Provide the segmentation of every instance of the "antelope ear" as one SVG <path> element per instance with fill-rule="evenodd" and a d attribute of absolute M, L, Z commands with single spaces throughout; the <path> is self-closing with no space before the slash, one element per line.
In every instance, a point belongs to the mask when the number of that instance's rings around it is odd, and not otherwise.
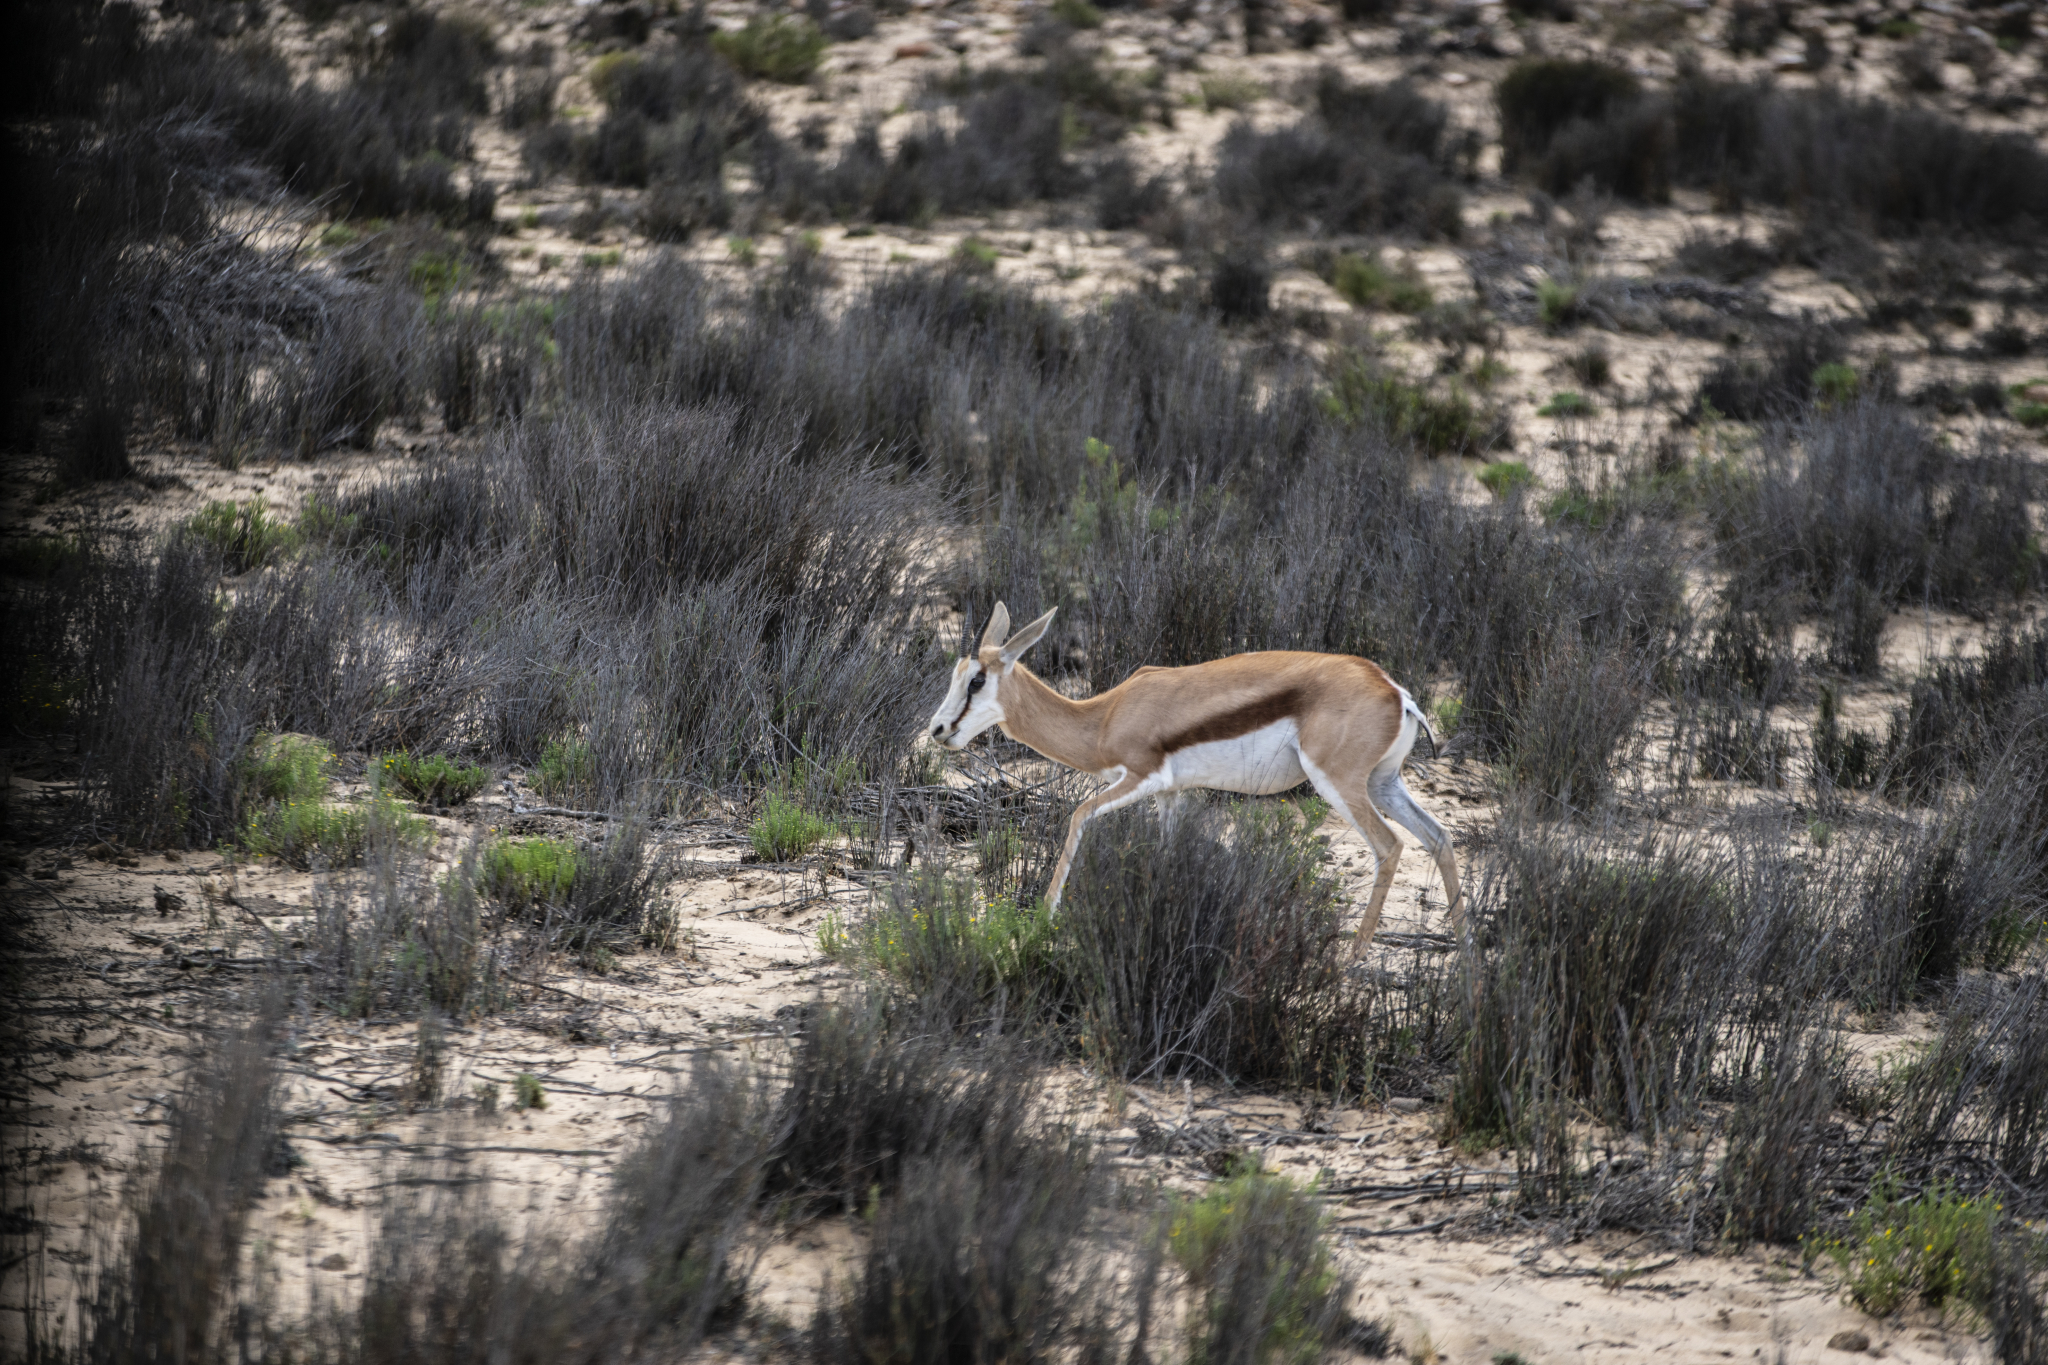
<path fill-rule="evenodd" d="M 1022 654 L 1039 641 L 1049 627 L 1057 608 L 1053 608 L 1021 629 L 1002 647 L 1001 658 L 1004 665 L 1013 664 Z"/>
<path fill-rule="evenodd" d="M 1004 644 L 1009 635 L 1009 616 L 1005 604 L 999 601 L 995 606 L 980 643 L 982 648 L 998 647 Z"/>

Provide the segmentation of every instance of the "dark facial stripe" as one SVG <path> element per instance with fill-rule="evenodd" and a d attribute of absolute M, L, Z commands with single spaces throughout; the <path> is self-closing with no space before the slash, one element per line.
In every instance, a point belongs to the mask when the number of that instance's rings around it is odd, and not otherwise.
<path fill-rule="evenodd" d="M 975 694 L 963 688 L 963 703 L 960 713 L 955 719 L 950 728 L 954 730 L 958 729 L 973 703 Z M 974 675 L 970 675 L 966 682 L 971 685 Z"/>
<path fill-rule="evenodd" d="M 1234 710 L 1206 718 L 1164 739 L 1161 745 L 1166 753 L 1173 754 L 1196 745 L 1238 738 L 1297 713 L 1301 696 L 1297 689 L 1289 689 L 1263 698 Z"/>

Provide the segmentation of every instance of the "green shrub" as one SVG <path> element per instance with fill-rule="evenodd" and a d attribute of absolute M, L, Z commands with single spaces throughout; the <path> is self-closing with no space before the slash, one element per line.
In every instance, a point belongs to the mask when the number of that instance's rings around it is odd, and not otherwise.
<path fill-rule="evenodd" d="M 1813 390 L 1817 399 L 1826 405 L 1838 405 L 1855 398 L 1859 387 L 1859 376 L 1851 366 L 1841 363 L 1830 363 L 1816 367 L 1811 376 Z"/>
<path fill-rule="evenodd" d="M 519 1110 L 547 1108 L 547 1101 L 539 1077 L 529 1072 L 520 1072 L 514 1078 L 514 1107 Z"/>
<path fill-rule="evenodd" d="M 1566 391 L 1553 394 L 1552 398 L 1537 411 L 1539 416 L 1563 418 L 1577 418 L 1589 416 L 1595 411 L 1595 404 L 1578 392 Z"/>
<path fill-rule="evenodd" d="M 1019 906 L 1008 897 L 985 899 L 970 877 L 948 876 L 941 868 L 927 867 L 906 887 L 897 887 L 885 905 L 851 925 L 832 920 L 821 934 L 821 944 L 834 959 L 869 966 L 884 973 L 932 1007 L 945 1002 L 968 1014 L 1003 997 L 1021 997 L 1054 980 L 1053 958 L 1059 939 L 1055 920 Z"/>
<path fill-rule="evenodd" d="M 562 800 L 587 794 L 595 783 L 595 756 L 588 743 L 571 734 L 549 742 L 544 750 L 535 775 L 537 788 L 548 800 Z"/>
<path fill-rule="evenodd" d="M 360 523 L 360 515 L 342 512 L 335 504 L 322 498 L 314 497 L 307 502 L 297 521 L 297 530 L 302 540 L 311 543 L 332 543 L 345 546 L 355 544 Z"/>
<path fill-rule="evenodd" d="M 1546 523 L 1553 525 L 1573 525 L 1589 531 L 1600 530 L 1616 521 L 1622 515 L 1622 498 L 1613 490 L 1591 490 L 1581 487 L 1574 487 L 1559 492 L 1546 501 L 1542 509 Z"/>
<path fill-rule="evenodd" d="M 978 237 L 970 235 L 959 242 L 951 255 L 952 262 L 958 268 L 971 274 L 988 274 L 994 272 L 999 256 L 997 249 Z"/>
<path fill-rule="evenodd" d="M 1526 463 L 1519 461 L 1497 461 L 1488 464 L 1479 471 L 1476 477 L 1495 497 L 1504 499 L 1519 490 L 1534 486 L 1535 476 Z"/>
<path fill-rule="evenodd" d="M 1475 453 L 1496 444 L 1495 431 L 1458 390 L 1439 397 L 1424 385 L 1411 382 L 1358 358 L 1340 364 L 1326 404 L 1333 416 L 1352 424 L 1371 422 L 1382 426 L 1394 437 L 1415 442 L 1431 455 Z"/>
<path fill-rule="evenodd" d="M 75 536 L 33 534 L 0 542 L 0 577 L 43 579 L 52 577 L 81 560 L 84 552 L 82 539 Z"/>
<path fill-rule="evenodd" d="M 77 716 L 76 708 L 83 693 L 83 679 L 63 676 L 52 669 L 46 657 L 32 653 L 21 659 L 17 666 L 12 687 L 0 708 L 0 716 L 25 734 L 34 735 L 52 734 L 67 729 Z"/>
<path fill-rule="evenodd" d="M 1168 1229 L 1168 1250 L 1185 1275 L 1198 1303 L 1187 1319 L 1192 1361 L 1309 1362 L 1320 1360 L 1342 1324 L 1345 1283 L 1333 1265 L 1324 1237 L 1326 1215 L 1316 1194 L 1285 1177 L 1264 1172 L 1253 1163 L 1197 1198 L 1180 1202 Z"/>
<path fill-rule="evenodd" d="M 479 886 L 486 895 L 515 911 L 565 903 L 578 874 L 579 860 L 575 845 L 569 841 L 536 837 L 495 841 L 485 848 L 479 866 Z"/>
<path fill-rule="evenodd" d="M 2034 401 L 2026 401 L 2014 405 L 2009 412 L 2015 421 L 2030 429 L 2048 428 L 2048 402 Z"/>
<path fill-rule="evenodd" d="M 1579 290 L 1576 286 L 1551 278 L 1546 278 L 1537 285 L 1539 320 L 1546 328 L 1559 329 L 1572 325 L 1580 319 Z"/>
<path fill-rule="evenodd" d="M 838 831 L 832 823 L 805 810 L 797 801 L 778 792 L 770 792 L 765 799 L 761 813 L 750 826 L 749 836 L 756 854 L 763 862 L 781 863 L 807 854 Z"/>
<path fill-rule="evenodd" d="M 1199 83 L 1201 105 L 1206 111 L 1225 110 L 1241 110 L 1267 95 L 1267 88 L 1260 82 L 1246 78 L 1227 76 L 1204 76 Z"/>
<path fill-rule="evenodd" d="M 477 795 L 490 779 L 485 768 L 439 755 L 424 758 L 404 752 L 385 755 L 381 761 L 384 781 L 394 784 L 414 800 L 442 806 L 458 805 Z"/>
<path fill-rule="evenodd" d="M 242 574 L 261 566 L 299 546 L 302 538 L 296 525 L 272 517 L 260 500 L 241 504 L 222 500 L 210 502 L 184 525 L 187 534 L 216 550 L 225 559 L 229 573 Z"/>
<path fill-rule="evenodd" d="M 406 282 L 430 305 L 462 287 L 469 269 L 456 251 L 427 251 L 413 258 L 406 267 Z"/>
<path fill-rule="evenodd" d="M 1050 11 L 1055 18 L 1077 29 L 1092 29 L 1100 27 L 1103 21 L 1101 11 L 1089 0 L 1054 0 Z"/>
<path fill-rule="evenodd" d="M 811 20 L 801 17 L 756 15 L 741 30 L 716 33 L 711 40 L 715 50 L 743 75 L 798 85 L 814 74 L 828 41 Z"/>
<path fill-rule="evenodd" d="M 1825 1240 L 1818 1249 L 1834 1261 L 1843 1276 L 1845 1292 L 1855 1305 L 1872 1316 L 1885 1317 L 1914 1301 L 1940 1312 L 1956 1305 L 1981 1308 L 1989 1302 L 1994 1285 L 1995 1230 L 2003 1206 L 1991 1198 L 1965 1199 L 1945 1182 L 1911 1198 L 1898 1198 L 1889 1180 L 1880 1180 L 1841 1237 Z"/>
<path fill-rule="evenodd" d="M 1347 253 L 1337 257 L 1329 277 L 1332 287 L 1354 306 L 1418 315 L 1434 304 L 1433 293 L 1412 267 L 1390 270 L 1377 255 L 1367 257 Z"/>
<path fill-rule="evenodd" d="M 381 821 L 400 842 L 423 846 L 431 840 L 431 825 L 407 811 L 395 797 L 380 794 L 362 803 L 329 804 L 315 800 L 289 800 L 265 806 L 247 817 L 240 844 L 251 856 L 275 858 L 303 871 L 319 863 L 332 867 L 358 863 Z"/>
<path fill-rule="evenodd" d="M 326 793 L 333 753 L 321 741 L 309 737 L 288 734 L 259 736 L 242 758 L 243 784 L 250 800 L 272 803 L 314 803 Z"/>
<path fill-rule="evenodd" d="M 729 256 L 740 266 L 750 268 L 758 262 L 758 252 L 756 244 L 751 237 L 741 236 L 734 236 L 728 239 L 727 245 Z"/>

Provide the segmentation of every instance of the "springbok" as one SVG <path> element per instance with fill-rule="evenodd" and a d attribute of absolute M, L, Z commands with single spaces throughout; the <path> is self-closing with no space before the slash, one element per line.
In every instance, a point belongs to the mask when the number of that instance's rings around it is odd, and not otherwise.
<path fill-rule="evenodd" d="M 1378 860 L 1373 888 L 1353 945 L 1356 954 L 1373 938 L 1403 847 L 1383 816 L 1408 828 L 1434 856 L 1443 877 L 1454 936 L 1463 942 L 1463 905 L 1451 837 L 1418 803 L 1402 782 L 1401 767 L 1425 721 L 1413 698 L 1373 662 L 1354 656 L 1279 651 L 1248 653 L 1183 668 L 1143 667 L 1109 691 L 1080 702 L 1063 697 L 1017 661 L 1049 628 L 1053 610 L 1010 635 L 1007 608 L 998 602 L 976 652 L 956 662 L 948 695 L 932 718 L 932 738 L 957 751 L 992 725 L 1053 761 L 1102 778 L 1108 785 L 1078 805 L 1046 896 L 1048 912 L 1055 911 L 1084 829 L 1091 818 L 1151 795 L 1169 817 L 1180 792 L 1196 787 L 1250 794 L 1278 794 L 1306 780 L 1368 843 Z"/>

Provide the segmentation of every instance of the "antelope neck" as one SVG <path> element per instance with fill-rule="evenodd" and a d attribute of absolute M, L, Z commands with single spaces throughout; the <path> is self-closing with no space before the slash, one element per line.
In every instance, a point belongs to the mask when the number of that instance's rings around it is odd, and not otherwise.
<path fill-rule="evenodd" d="M 1101 750 L 1101 733 L 1105 717 L 1100 697 L 1077 702 L 1064 697 L 1019 663 L 1003 678 L 1001 700 L 1005 718 L 1001 728 L 1011 737 L 1058 763 L 1086 772 L 1098 773 L 1115 764 Z"/>

